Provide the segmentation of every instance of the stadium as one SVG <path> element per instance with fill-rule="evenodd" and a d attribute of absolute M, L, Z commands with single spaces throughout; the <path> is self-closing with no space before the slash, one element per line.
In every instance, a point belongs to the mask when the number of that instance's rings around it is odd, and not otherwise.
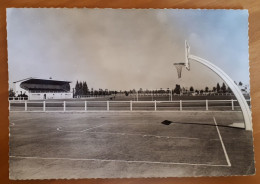
<path fill-rule="evenodd" d="M 48 79 L 49 80 L 45 79 L 34 78 L 30 77 L 31 78 L 28 78 L 13 82 L 14 84 L 14 88 L 15 94 L 18 98 L 19 94 L 21 96 L 23 95 L 29 99 L 27 100 L 37 100 L 56 99 L 64 99 L 71 98 L 73 97 L 71 91 L 70 93 L 70 88 L 69 81 L 60 81 Z M 16 99 L 15 97 L 14 100 Z"/>
<path fill-rule="evenodd" d="M 43 98 L 36 99 L 32 97 L 33 91 L 38 89 L 37 93 L 44 94 L 51 90 L 55 90 L 57 94 L 66 93 L 71 94 L 69 91 L 70 87 L 68 81 L 60 81 L 38 80 L 32 79 L 21 81 L 19 85 L 24 89 L 29 89 L 29 100 L 9 100 L 10 120 L 10 178 L 17 179 L 86 178 L 96 178 L 103 177 L 107 178 L 124 177 L 156 177 L 159 172 L 161 177 L 186 176 L 216 176 L 249 175 L 254 173 L 254 167 L 250 100 L 245 98 L 240 89 L 223 71 L 207 61 L 189 54 L 189 45 L 186 42 L 186 61 L 182 63 L 175 63 L 180 78 L 182 68 L 190 69 L 189 62 L 197 61 L 206 65 L 220 75 L 225 83 L 232 89 L 232 93 L 228 95 L 215 95 L 211 94 L 193 95 L 174 94 L 172 89 L 164 89 L 161 93 L 151 92 L 134 92 L 128 95 L 121 93 L 110 93 L 106 95 L 71 98 L 52 98 L 47 95 Z"/>

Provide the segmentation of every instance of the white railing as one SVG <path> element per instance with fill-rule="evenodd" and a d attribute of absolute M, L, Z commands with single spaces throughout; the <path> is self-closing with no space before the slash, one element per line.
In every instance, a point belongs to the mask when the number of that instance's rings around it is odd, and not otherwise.
<path fill-rule="evenodd" d="M 234 111 L 239 105 L 237 100 L 230 99 L 232 100 L 189 100 L 167 101 L 107 101 L 48 101 L 9 101 L 9 111 L 39 111 L 43 112 L 48 111 L 64 111 L 62 112 L 71 111 L 131 111 L 163 111 L 167 110 L 170 111 L 201 110 L 206 111 L 210 110 L 215 111 L 231 110 Z M 250 107 L 250 100 L 246 100 L 248 101 Z"/>

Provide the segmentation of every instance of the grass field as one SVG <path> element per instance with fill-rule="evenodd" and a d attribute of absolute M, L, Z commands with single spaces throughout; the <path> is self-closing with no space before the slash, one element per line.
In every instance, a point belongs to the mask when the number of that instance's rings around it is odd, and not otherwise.
<path fill-rule="evenodd" d="M 10 178 L 17 179 L 66 178 L 131 177 L 208 176 L 254 174 L 254 160 L 253 155 L 252 132 L 237 127 L 243 124 L 242 112 L 183 112 L 91 112 L 87 113 L 71 112 L 54 112 L 42 113 L 10 112 Z M 172 121 L 170 125 L 161 124 L 165 120 Z"/>

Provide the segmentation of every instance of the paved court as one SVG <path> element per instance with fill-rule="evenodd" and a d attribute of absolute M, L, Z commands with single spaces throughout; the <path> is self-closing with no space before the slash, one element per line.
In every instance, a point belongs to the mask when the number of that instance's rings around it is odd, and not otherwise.
<path fill-rule="evenodd" d="M 243 126 L 243 120 L 242 113 L 237 111 L 231 112 L 181 112 L 66 112 L 10 112 L 10 178 L 15 179 L 67 178 L 126 177 L 133 177 L 202 176 L 237 175 L 254 174 L 254 169 L 252 139 L 252 132 L 239 127 Z M 165 120 L 171 121 L 170 125 L 161 124 Z"/>

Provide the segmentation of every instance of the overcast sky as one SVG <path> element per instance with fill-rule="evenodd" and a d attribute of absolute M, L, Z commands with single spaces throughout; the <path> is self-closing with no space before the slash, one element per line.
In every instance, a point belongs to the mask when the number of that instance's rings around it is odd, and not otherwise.
<path fill-rule="evenodd" d="M 73 88 L 76 81 L 86 81 L 90 89 L 107 88 L 113 90 L 138 89 L 173 88 L 177 82 L 185 87 L 193 86 L 198 89 L 206 86 L 213 87 L 217 82 L 221 82 L 220 78 L 207 68 L 191 60 L 191 71 L 183 69 L 182 78 L 178 80 L 176 70 L 172 64 L 176 62 L 184 62 L 184 40 L 188 41 L 191 47 L 191 54 L 195 55 L 208 60 L 224 70 L 234 81 L 241 81 L 245 84 L 249 84 L 248 25 L 248 10 L 170 10 L 162 9 L 158 10 L 148 9 L 144 10 L 100 9 L 23 9 L 7 9 L 8 50 L 9 78 L 10 84 L 14 81 L 29 77 L 34 77 L 47 79 L 51 77 L 57 80 L 70 80 Z"/>

